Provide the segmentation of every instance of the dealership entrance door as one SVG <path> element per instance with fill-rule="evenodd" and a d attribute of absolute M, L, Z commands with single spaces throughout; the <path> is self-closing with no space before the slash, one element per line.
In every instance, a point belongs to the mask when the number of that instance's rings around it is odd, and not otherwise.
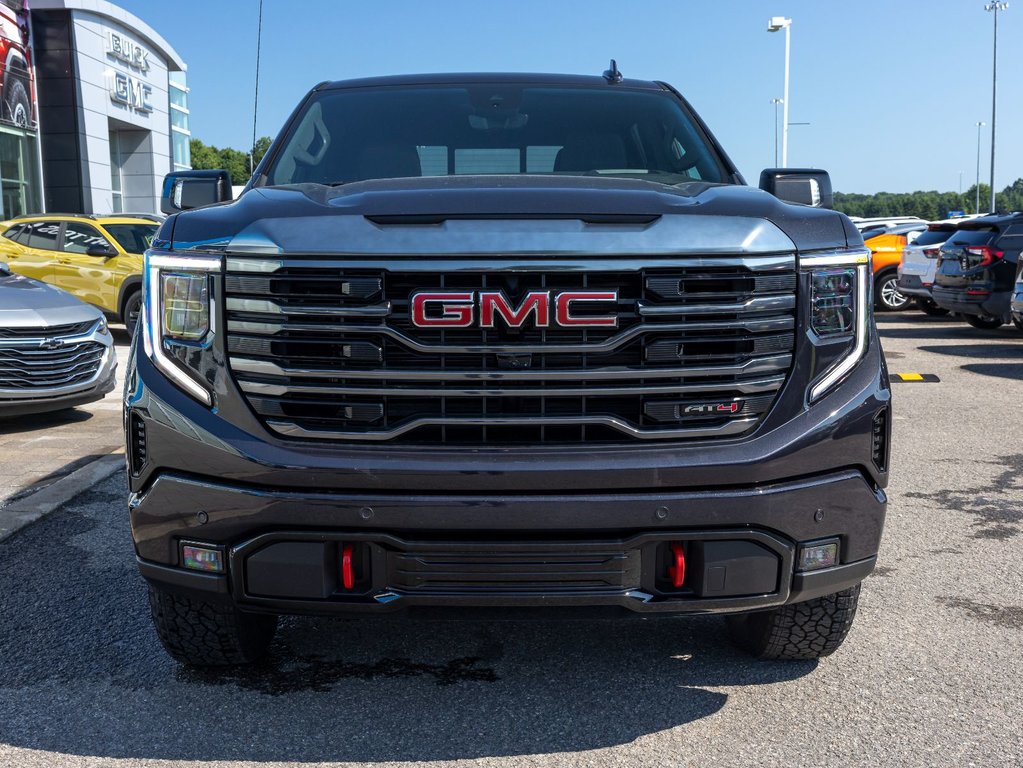
<path fill-rule="evenodd" d="M 154 174 L 152 136 L 150 131 L 131 127 L 114 119 L 110 119 L 109 147 L 110 152 L 111 191 L 112 195 L 111 213 L 132 212 L 155 212 L 156 179 Z"/>

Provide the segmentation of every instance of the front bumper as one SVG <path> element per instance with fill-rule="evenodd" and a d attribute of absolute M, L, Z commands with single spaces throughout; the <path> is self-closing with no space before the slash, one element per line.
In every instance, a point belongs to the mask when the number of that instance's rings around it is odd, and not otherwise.
<path fill-rule="evenodd" d="M 938 306 L 953 312 L 968 315 L 998 318 L 1008 321 L 1010 314 L 1010 303 L 1011 291 L 994 291 L 984 294 L 971 294 L 965 289 L 944 287 L 935 285 L 932 290 L 932 298 Z"/>
<path fill-rule="evenodd" d="M 115 388 L 117 363 L 115 350 L 109 337 L 104 338 L 94 333 L 95 340 L 102 341 L 107 346 L 95 375 L 89 381 L 67 387 L 47 389 L 26 390 L 21 392 L 7 391 L 0 391 L 0 418 L 21 416 L 55 411 L 79 406 L 100 400 Z"/>
<path fill-rule="evenodd" d="M 852 586 L 873 569 L 887 502 L 882 490 L 870 487 L 859 473 L 848 471 L 765 487 L 650 494 L 556 494 L 518 497 L 361 495 L 256 489 L 166 475 L 131 503 L 134 531 L 152 532 L 153 540 L 140 539 L 139 551 L 164 546 L 166 530 L 176 530 L 170 555 L 176 561 L 179 541 L 221 545 L 228 565 L 226 575 L 209 575 L 139 557 L 140 572 L 158 587 L 232 601 L 246 608 L 283 614 L 384 613 L 408 607 L 523 606 L 619 606 L 638 613 L 744 611 L 804 600 Z M 684 542 L 698 587 L 679 592 L 663 586 L 662 559 L 667 542 Z M 795 572 L 798 543 L 838 539 L 843 565 L 809 573 Z M 360 548 L 357 586 L 346 591 L 340 585 L 339 554 L 344 543 Z M 710 542 L 754 551 L 710 557 Z"/>

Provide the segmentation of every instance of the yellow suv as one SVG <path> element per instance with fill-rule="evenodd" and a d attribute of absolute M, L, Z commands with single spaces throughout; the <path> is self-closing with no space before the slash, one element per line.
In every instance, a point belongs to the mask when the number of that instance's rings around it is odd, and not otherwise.
<path fill-rule="evenodd" d="M 119 214 L 110 216 L 45 214 L 16 218 L 0 224 L 0 261 L 6 262 L 12 271 L 54 285 L 99 308 L 112 318 L 124 322 L 129 331 L 133 333 L 141 305 L 143 252 L 149 247 L 162 219 L 158 216 L 145 214 Z"/>

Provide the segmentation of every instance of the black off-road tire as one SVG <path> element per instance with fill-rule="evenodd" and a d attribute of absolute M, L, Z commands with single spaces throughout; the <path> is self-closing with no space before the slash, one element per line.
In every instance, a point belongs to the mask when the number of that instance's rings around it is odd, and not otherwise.
<path fill-rule="evenodd" d="M 1003 325 L 1003 321 L 999 318 L 987 317 L 975 315 L 967 315 L 965 318 L 967 323 L 975 328 L 985 330 L 993 330 L 999 328 Z"/>
<path fill-rule="evenodd" d="M 277 616 L 243 613 L 232 606 L 198 600 L 149 587 L 149 595 L 153 622 L 164 648 L 176 661 L 193 666 L 221 666 L 249 664 L 256 661 L 266 653 L 277 627 Z"/>
<path fill-rule="evenodd" d="M 917 308 L 928 316 L 937 317 L 945 316 L 949 314 L 949 310 L 939 306 L 931 299 L 918 296 L 915 300 Z"/>
<path fill-rule="evenodd" d="M 860 584 L 834 594 L 761 612 L 728 617 L 729 629 L 735 643 L 759 659 L 789 660 L 811 660 L 827 656 L 836 651 L 849 633 L 856 613 Z"/>

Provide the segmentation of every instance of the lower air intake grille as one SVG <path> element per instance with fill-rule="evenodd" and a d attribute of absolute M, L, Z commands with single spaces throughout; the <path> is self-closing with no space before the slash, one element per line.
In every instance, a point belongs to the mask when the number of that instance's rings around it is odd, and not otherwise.
<path fill-rule="evenodd" d="M 586 551 L 576 550 L 567 545 L 560 549 L 519 545 L 497 546 L 486 550 L 474 549 L 442 551 L 414 551 L 392 552 L 388 554 L 388 587 L 402 592 L 440 594 L 450 592 L 465 593 L 475 589 L 489 593 L 500 592 L 521 594 L 587 590 L 616 592 L 638 586 L 640 579 L 640 551 L 609 548 Z"/>
<path fill-rule="evenodd" d="M 132 411 L 129 421 L 129 436 L 131 471 L 134 476 L 138 476 L 147 463 L 147 442 L 145 421 L 136 413 Z"/>
<path fill-rule="evenodd" d="M 872 430 L 872 460 L 878 470 L 883 472 L 888 470 L 889 421 L 889 408 L 884 408 L 874 416 Z"/>

